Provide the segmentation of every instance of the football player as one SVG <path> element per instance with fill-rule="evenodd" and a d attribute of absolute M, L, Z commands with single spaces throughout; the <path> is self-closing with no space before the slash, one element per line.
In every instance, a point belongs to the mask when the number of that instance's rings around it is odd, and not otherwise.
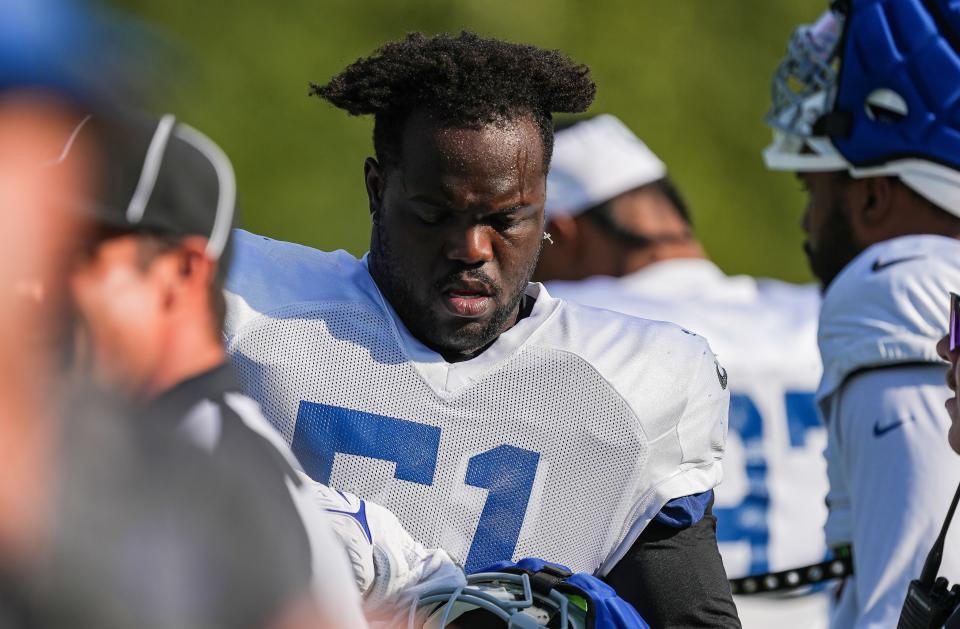
<path fill-rule="evenodd" d="M 667 174 L 666 165 L 616 117 L 601 114 L 557 130 L 546 203 L 547 229 L 555 244 L 544 248 L 536 273 L 554 296 L 647 318 L 676 322 L 708 338 L 729 372 L 731 436 L 724 461 L 725 481 L 717 490 L 717 537 L 729 577 L 756 576 L 822 562 L 826 551 L 822 529 L 825 518 L 826 475 L 821 454 L 826 434 L 817 417 L 812 396 L 821 373 L 815 333 L 820 296 L 816 288 L 744 276 L 729 277 L 708 259 L 697 239 L 686 203 Z M 737 605 L 744 627 L 792 626 L 807 628 L 826 624 L 827 595 L 782 598 L 738 597 Z"/>
<path fill-rule="evenodd" d="M 838 3 L 813 26 L 799 28 L 774 79 L 773 106 L 767 120 L 775 129 L 775 142 L 765 153 L 770 168 L 795 172 L 808 197 L 802 225 L 807 237 L 805 248 L 812 271 L 825 289 L 818 335 L 824 373 L 816 397 L 828 430 L 826 454 L 829 480 L 827 542 L 831 545 L 852 543 L 854 575 L 846 582 L 830 621 L 833 627 L 895 627 L 910 580 L 920 574 L 924 558 L 940 527 L 960 474 L 960 464 L 945 441 L 950 422 L 942 404 L 947 392 L 935 343 L 946 333 L 948 291 L 960 288 L 960 162 L 957 158 L 956 82 L 949 78 L 960 73 L 960 50 L 956 46 L 960 13 L 957 4 L 940 0 L 887 2 L 860 0 Z M 952 581 L 960 575 L 960 555 L 945 555 L 942 569 Z"/>
<path fill-rule="evenodd" d="M 370 253 L 359 260 L 344 252 L 328 253 L 243 232 L 236 236 L 236 258 L 228 280 L 227 344 L 247 389 L 288 441 L 311 477 L 387 505 L 422 544 L 447 550 L 469 573 L 497 561 L 533 556 L 607 577 L 653 626 L 739 626 L 709 516 L 713 489 L 720 481 L 729 399 L 724 372 L 704 339 L 678 327 L 562 302 L 530 280 L 544 237 L 543 203 L 553 138 L 552 113 L 586 110 L 596 91 L 586 69 L 558 52 L 461 33 L 457 36 L 412 34 L 358 61 L 312 93 L 355 115 L 374 115 L 374 156 L 365 160 L 364 175 L 372 225 Z M 634 570 L 638 563 L 660 564 L 668 577 L 652 579 Z M 647 526 L 660 516 L 679 525 L 667 531 Z"/>

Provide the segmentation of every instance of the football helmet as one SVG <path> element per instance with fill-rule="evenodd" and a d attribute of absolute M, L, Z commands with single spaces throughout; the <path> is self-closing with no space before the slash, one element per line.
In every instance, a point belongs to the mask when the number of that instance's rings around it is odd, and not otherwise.
<path fill-rule="evenodd" d="M 775 73 L 771 110 L 766 120 L 774 129 L 775 141 L 764 153 L 768 168 L 791 170 L 832 170 L 827 165 L 841 166 L 840 157 L 853 177 L 897 176 L 906 185 L 941 208 L 960 217 L 960 5 L 949 0 L 841 0 L 814 25 L 798 28 L 791 40 L 787 57 Z M 839 39 L 835 38 L 837 24 L 843 25 Z"/>
<path fill-rule="evenodd" d="M 441 629 L 452 626 L 461 629 L 483 629 L 495 627 L 578 629 L 603 628 L 649 628 L 635 609 L 616 595 L 612 588 L 593 576 L 583 573 L 573 574 L 565 567 L 529 557 L 516 563 L 502 562 L 467 577 L 467 585 L 453 588 L 443 588 L 420 594 L 409 610 L 408 629 Z"/>
<path fill-rule="evenodd" d="M 896 175 L 907 185 L 943 209 L 960 216 L 960 40 L 960 6 L 949 0 L 852 0 L 846 22 L 841 53 L 842 58 L 832 110 L 818 123 L 830 136 L 834 146 L 853 167 L 851 174 L 856 177 Z"/>

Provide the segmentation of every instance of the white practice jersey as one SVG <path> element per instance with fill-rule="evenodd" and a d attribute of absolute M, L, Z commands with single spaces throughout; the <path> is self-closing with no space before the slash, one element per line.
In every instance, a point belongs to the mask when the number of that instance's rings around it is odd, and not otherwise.
<path fill-rule="evenodd" d="M 951 395 L 944 382 L 946 364 L 937 357 L 935 344 L 946 333 L 949 303 L 948 291 L 960 291 L 960 241 L 930 235 L 901 237 L 872 246 L 860 254 L 834 280 L 824 298 L 818 337 L 825 371 L 818 393 L 818 403 L 829 428 L 827 458 L 831 486 L 827 535 L 830 543 L 853 543 L 854 574 L 845 587 L 832 620 L 832 627 L 878 628 L 896 626 L 910 580 L 918 577 L 925 557 L 935 539 L 960 478 L 960 459 L 946 444 L 950 421 L 943 404 Z M 960 533 L 948 536 L 941 573 L 954 582 L 960 577 Z"/>
<path fill-rule="evenodd" d="M 827 480 L 823 455 L 826 432 L 817 415 L 814 393 L 822 371 L 815 338 L 820 301 L 818 288 L 741 276 L 728 276 L 707 259 L 664 260 L 621 278 L 598 276 L 581 281 L 548 283 L 551 293 L 558 297 L 649 318 L 675 322 L 707 338 L 728 371 L 731 395 L 730 430 L 724 462 L 724 481 L 716 490 L 717 535 L 724 565 L 730 578 L 788 569 L 822 561 L 826 552 L 823 529 L 826 513 Z M 827 593 L 811 596 L 770 598 L 751 596 L 735 598 L 744 629 L 772 627 L 813 629 L 827 626 Z"/>
<path fill-rule="evenodd" d="M 413 337 L 379 292 L 364 263 L 344 252 L 327 253 L 242 232 L 235 234 L 235 259 L 227 282 L 229 350 L 247 391 L 262 404 L 265 415 L 283 434 L 311 478 L 390 508 L 420 544 L 442 548 L 470 572 L 500 560 L 533 556 L 567 565 L 575 571 L 605 573 L 623 556 L 646 525 L 669 500 L 710 490 L 720 481 L 729 399 L 720 377 L 723 372 L 705 340 L 671 324 L 648 321 L 555 300 L 540 285 L 531 284 L 527 293 L 536 300 L 532 311 L 478 357 L 450 364 Z"/>

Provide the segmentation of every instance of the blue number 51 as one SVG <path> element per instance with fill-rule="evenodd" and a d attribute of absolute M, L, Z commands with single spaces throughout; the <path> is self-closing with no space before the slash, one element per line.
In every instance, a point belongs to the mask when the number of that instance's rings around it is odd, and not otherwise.
<path fill-rule="evenodd" d="M 433 484 L 440 444 L 441 429 L 435 426 L 323 404 L 301 401 L 299 409 L 291 448 L 311 478 L 329 484 L 335 454 L 339 452 L 383 460 L 395 463 L 394 478 L 429 486 Z M 500 445 L 469 458 L 465 481 L 468 485 L 489 490 L 465 564 L 465 570 L 469 573 L 501 560 L 511 560 L 521 531 L 540 458 L 538 453 L 509 445 Z"/>

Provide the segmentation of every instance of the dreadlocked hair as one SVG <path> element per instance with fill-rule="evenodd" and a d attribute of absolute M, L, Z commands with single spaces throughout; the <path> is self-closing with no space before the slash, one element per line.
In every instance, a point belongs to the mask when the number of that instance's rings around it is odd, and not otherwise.
<path fill-rule="evenodd" d="M 507 121 L 530 114 L 538 126 L 544 149 L 544 168 L 548 168 L 553 146 L 552 112 L 577 113 L 587 110 L 597 92 L 586 65 L 577 64 L 561 52 L 481 37 L 465 30 L 457 36 L 442 34 L 429 38 L 420 33 L 411 33 L 401 40 L 385 44 L 369 57 L 359 59 L 324 85 L 311 84 L 310 95 L 322 98 L 353 115 L 374 115 L 374 149 L 378 160 L 384 167 L 399 166 L 403 125 L 413 111 L 425 111 L 441 124 L 453 127 L 474 128 Z"/>

